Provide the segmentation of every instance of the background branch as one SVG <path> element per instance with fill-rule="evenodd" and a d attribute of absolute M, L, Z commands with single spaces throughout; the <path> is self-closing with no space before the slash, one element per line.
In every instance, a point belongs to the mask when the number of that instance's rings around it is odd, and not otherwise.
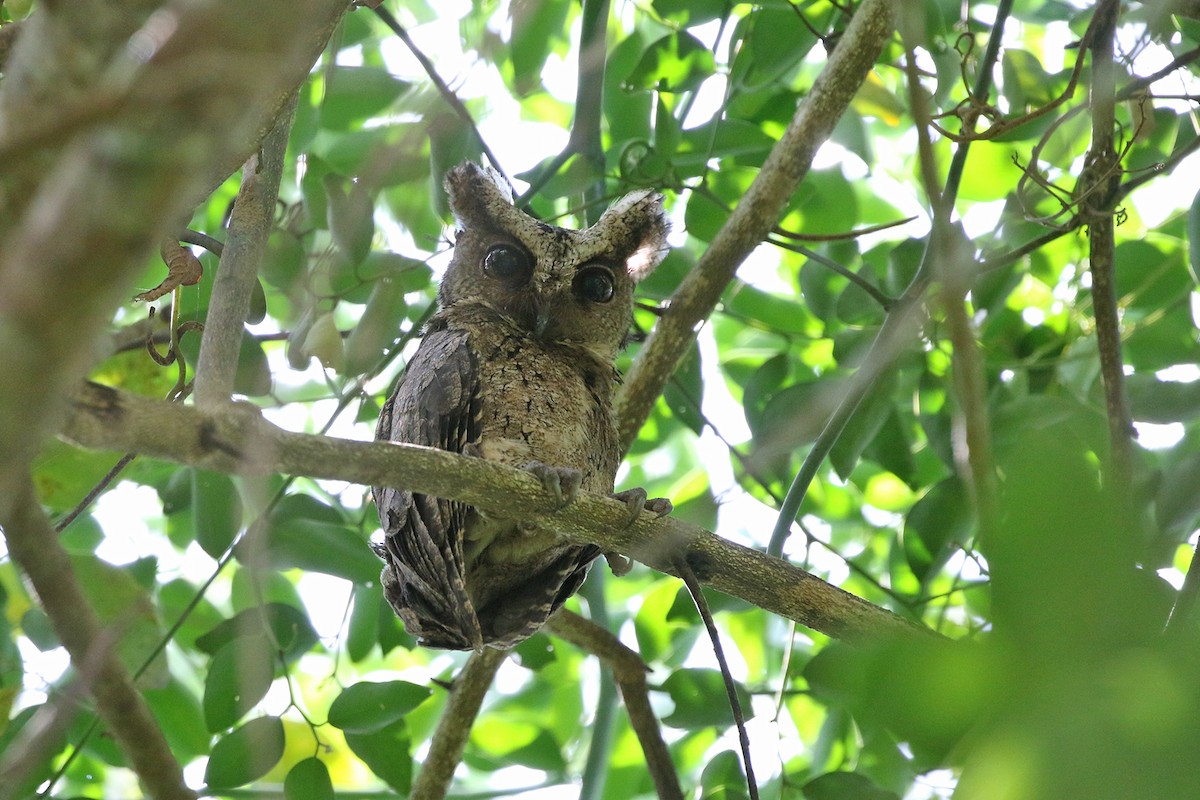
<path fill-rule="evenodd" d="M 311 65 L 311 33 L 341 16 L 346 6 L 341 0 L 304 0 L 300 3 L 266 6 L 216 0 L 184 4 L 170 11 L 175 24 L 168 35 L 158 28 L 146 34 L 157 47 L 147 58 L 129 50 L 101 73 L 130 73 L 131 99 L 109 124 L 76 137 L 35 187 L 28 187 L 28 176 L 0 175 L 7 229 L 0 252 L 0 513 L 12 499 L 34 454 L 59 422 L 71 390 L 99 355 L 100 335 L 148 254 L 193 205 L 212 169 L 274 115 L 263 107 L 281 88 L 290 94 Z M 12 61 L 51 43 L 35 35 L 42 27 L 26 29 Z M 169 76 L 198 75 L 206 90 L 167 81 Z M 0 97 L 4 115 L 20 115 L 20 98 Z M 71 220 L 71 236 L 63 236 L 61 220 Z M 120 31 L 120 42 L 108 44 L 112 51 L 128 37 L 128 31 Z M 5 96 L 14 82 L 10 73 L 4 82 Z M 20 188 L 29 188 L 27 201 L 19 202 Z M 69 287 L 69 291 L 48 291 L 46 287 Z M 276 68 L 258 69 L 267 61 Z"/>
<path fill-rule="evenodd" d="M 0 518 L 10 556 L 29 579 L 58 637 L 81 672 L 88 674 L 88 664 L 94 664 L 91 691 L 98 709 L 132 767 L 146 787 L 149 795 L 160 800 L 190 800 L 196 796 L 185 785 L 181 769 L 147 705 L 111 646 L 111 641 L 87 600 L 72 568 L 69 557 L 41 509 L 31 482 L 26 480 Z"/>
<path fill-rule="evenodd" d="M 683 279 L 625 378 L 624 390 L 616 398 L 622 448 L 627 449 L 648 417 L 655 402 L 693 341 L 698 325 L 710 316 L 725 288 L 743 261 L 776 225 L 783 206 L 808 171 L 816 151 L 828 137 L 873 66 L 893 28 L 891 0 L 864 0 L 787 128 L 737 206 L 690 273 Z"/>
<path fill-rule="evenodd" d="M 1109 427 L 1111 468 L 1110 488 L 1127 515 L 1130 509 L 1133 450 L 1132 444 L 1133 426 L 1125 393 L 1120 324 L 1115 283 L 1114 207 L 1121 169 L 1114 140 L 1115 114 L 1115 83 L 1114 40 L 1120 5 L 1119 0 L 1105 0 L 1096 7 L 1094 23 L 1091 27 L 1092 79 L 1091 90 L 1092 142 L 1076 192 L 1080 199 L 1079 210 L 1088 226 L 1089 264 L 1100 368 Z"/>
<path fill-rule="evenodd" d="M 682 800 L 683 795 L 669 750 L 662 736 L 657 717 L 649 703 L 645 663 L 637 653 L 623 644 L 611 632 L 563 607 L 547 622 L 547 629 L 587 653 L 597 656 L 607 666 L 620 689 L 631 725 L 642 747 L 647 767 L 660 800 Z"/>
<path fill-rule="evenodd" d="M 445 797 L 462 754 L 474 721 L 497 671 L 508 655 L 508 651 L 486 648 L 482 651 L 472 653 L 466 664 L 455 679 L 453 689 L 441 716 L 428 753 L 412 787 L 410 800 L 440 800 Z"/>
<path fill-rule="evenodd" d="M 232 394 L 251 295 L 258 278 L 258 270 L 272 227 L 297 98 L 294 93 L 263 142 L 259 151 L 244 164 L 241 185 L 234 206 L 214 282 L 201 343 L 195 381 L 195 400 L 200 406 L 227 402 Z"/>

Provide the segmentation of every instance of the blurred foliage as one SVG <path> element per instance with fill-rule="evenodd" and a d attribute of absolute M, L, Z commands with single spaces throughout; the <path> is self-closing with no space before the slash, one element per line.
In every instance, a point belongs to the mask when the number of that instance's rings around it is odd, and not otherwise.
<path fill-rule="evenodd" d="M 968 300 L 982 357 L 1003 514 L 994 541 L 978 540 L 970 490 L 956 472 L 954 354 L 939 307 L 868 394 L 806 496 L 786 554 L 817 575 L 959 641 L 955 646 L 890 642 L 856 651 L 728 598 L 711 598 L 748 714 L 757 770 L 767 796 L 793 799 L 1200 797 L 1193 752 L 1200 733 L 1200 633 L 1193 619 L 1161 635 L 1200 524 L 1200 204 L 1194 182 L 1151 179 L 1124 200 L 1116 254 L 1129 395 L 1142 438 L 1132 487 L 1136 518 L 1123 527 L 1102 484 L 1108 449 L 1084 232 L 1075 230 L 1011 259 L 1006 256 L 1050 229 L 1031 219 L 1063 210 L 1050 190 L 1017 187 L 1024 164 L 1069 195 L 1091 138 L 1084 89 L 1051 113 L 971 146 L 956 208 L 983 264 Z M 189 778 L 217 797 L 223 789 L 283 787 L 288 798 L 331 798 L 337 789 L 407 791 L 464 655 L 416 649 L 383 599 L 368 541 L 377 524 L 366 487 L 301 479 L 246 480 L 139 459 L 62 537 L 101 617 L 125 627 L 122 647 Z M 398 39 L 365 8 L 351 13 L 301 92 L 276 225 L 261 266 L 256 321 L 247 327 L 236 388 L 289 428 L 366 437 L 429 309 L 449 244 L 442 172 L 489 144 L 510 174 L 540 175 L 571 122 L 581 8 L 564 0 L 520 0 L 393 9 L 479 123 L 483 140 L 454 113 Z M 928 233 L 899 38 L 892 41 L 778 223 L 783 233 L 822 234 L 798 253 L 783 236 L 746 262 L 633 446 L 621 483 L 674 499 L 678 514 L 734 540 L 765 548 L 777 505 L 889 308 L 846 277 L 848 272 L 895 299 L 915 275 Z M 640 290 L 645 304 L 667 299 L 744 193 L 847 24 L 842 5 L 823 0 L 730 4 L 706 0 L 618 4 L 608 22 L 600 149 L 607 198 L 642 184 L 664 187 L 675 224 L 674 252 Z M 746 791 L 724 691 L 695 611 L 678 582 L 640 567 L 618 581 L 596 566 L 610 626 L 648 662 L 652 701 L 688 796 L 743 798 Z M 593 741 L 598 669 L 581 652 L 545 634 L 514 651 L 472 732 L 455 788 L 484 795 L 550 786 L 572 794 Z M 75 680 L 46 621 L 7 560 L 0 566 L 0 752 Z M 1016 3 L 991 102 L 1011 118 L 1045 105 L 1065 90 L 1090 13 L 1062 0 Z M 924 0 L 922 88 L 951 133 L 991 31 L 998 3 Z M 1146 176 L 1196 141 L 1197 67 L 1186 66 L 1116 108 L 1127 180 Z M 51 745 L 14 797 L 48 784 L 53 796 L 130 796 L 122 755 L 86 710 Z M 1200 27 L 1183 4 L 1133 3 L 1120 28 L 1119 88 L 1200 45 Z M 53 443 L 38 460 L 37 487 L 53 514 L 72 508 L 118 457 Z M 653 794 L 635 738 L 618 713 L 602 797 L 613 800 Z M 576 209 L 597 171 L 577 158 L 531 200 L 534 212 L 556 220 Z M 98 380 L 161 395 L 175 374 L 127 351 L 97 365 Z M 222 239 L 236 177 L 196 210 L 191 227 Z M 204 320 L 217 259 L 204 254 L 204 281 L 177 293 L 179 320 Z M 825 237 L 913 216 L 916 221 L 854 238 Z M 943 135 L 933 141 L 941 175 L 955 148 Z M 146 310 L 133 304 L 118 311 L 114 326 L 132 325 Z M 148 262 L 140 289 L 158 284 L 163 266 Z M 6 2 L 2 19 L 25 16 L 29 3 Z M 194 365 L 198 337 L 185 335 L 182 353 Z M 653 314 L 638 311 L 636 334 L 654 325 Z"/>

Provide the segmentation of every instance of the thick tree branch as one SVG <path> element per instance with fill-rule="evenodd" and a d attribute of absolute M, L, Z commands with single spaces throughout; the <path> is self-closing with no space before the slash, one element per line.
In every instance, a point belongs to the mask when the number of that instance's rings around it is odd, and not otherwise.
<path fill-rule="evenodd" d="M 488 648 L 480 652 L 473 653 L 455 680 L 452 692 L 431 741 L 431 747 L 412 786 L 409 800 L 442 800 L 446 795 L 475 719 L 497 671 L 509 652 Z"/>
<path fill-rule="evenodd" d="M 0 519 L 9 553 L 14 561 L 29 578 L 58 637 L 79 669 L 89 674 L 97 708 L 150 795 L 158 800 L 190 800 L 196 796 L 185 785 L 181 769 L 147 705 L 111 646 L 111 638 L 92 610 L 75 575 L 67 554 L 37 501 L 33 487 L 27 478 Z"/>
<path fill-rule="evenodd" d="M 656 399 L 690 347 L 699 324 L 709 317 L 740 264 L 777 224 L 781 210 L 810 167 L 814 154 L 831 132 L 873 66 L 892 30 L 892 0 L 864 0 L 831 54 L 828 63 L 797 110 L 795 116 L 734 211 L 695 266 L 680 285 L 628 373 L 617 407 L 622 447 L 627 449 L 648 417 Z"/>
<path fill-rule="evenodd" d="M 660 800 L 682 800 L 683 795 L 669 750 L 662 736 L 657 717 L 650 706 L 646 676 L 647 668 L 640 655 L 625 645 L 612 633 L 596 624 L 566 609 L 561 609 L 547 623 L 548 630 L 584 651 L 600 658 L 610 670 L 620 689 L 631 725 L 641 745 L 647 766 Z"/>
<path fill-rule="evenodd" d="M 85 384 L 76 392 L 64 436 L 87 447 L 134 452 L 209 469 L 246 474 L 281 473 L 350 481 L 366 485 L 397 485 L 423 493 L 465 502 L 483 510 L 519 519 L 553 514 L 553 527 L 571 539 L 598 544 L 603 550 L 623 553 L 665 573 L 676 574 L 675 559 L 683 555 L 699 579 L 707 585 L 839 639 L 860 642 L 927 631 L 921 627 L 823 581 L 809 573 L 763 553 L 727 541 L 703 529 L 674 518 L 652 519 L 650 514 L 625 528 L 628 512 L 624 504 L 605 496 L 585 492 L 573 503 L 558 511 L 556 499 L 529 473 L 490 461 L 414 445 L 354 441 L 284 431 L 264 420 L 252 405 L 203 410 L 146 398 L 94 384 Z"/>
<path fill-rule="evenodd" d="M 232 395 L 245 324 L 260 263 L 272 228 L 288 140 L 294 115 L 296 97 L 294 93 L 257 153 L 244 164 L 242 180 L 231 217 L 213 288 L 199 355 L 195 381 L 195 400 L 200 406 L 227 402 Z"/>
<path fill-rule="evenodd" d="M 122 29 L 96 56 L 104 66 L 90 88 L 105 93 L 117 79 L 127 99 L 109 120 L 73 137 L 22 199 L 17 190 L 29 183 L 25 171 L 11 181 L 7 161 L 0 175 L 0 194 L 7 217 L 0 242 L 0 514 L 11 501 L 34 454 L 59 423 L 71 390 L 97 357 L 101 332 L 155 245 L 194 204 L 215 166 L 238 151 L 256 131 L 273 123 L 272 97 L 291 93 L 312 64 L 314 31 L 328 31 L 345 10 L 345 0 L 308 0 L 249 4 L 230 0 L 171 3 L 132 36 Z M 46 24 L 26 29 L 11 60 L 16 71 L 26 53 L 33 60 L 38 46 L 60 49 L 61 25 Z M 1 107 L 9 120 L 22 114 L 21 95 L 8 96 L 13 74 L 6 77 Z M 87 18 L 79 25 L 98 35 Z"/>

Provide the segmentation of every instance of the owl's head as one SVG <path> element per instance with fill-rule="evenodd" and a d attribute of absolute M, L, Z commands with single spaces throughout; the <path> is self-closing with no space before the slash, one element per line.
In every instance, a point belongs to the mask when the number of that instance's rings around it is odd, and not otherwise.
<path fill-rule="evenodd" d="M 620 348 L 631 324 L 633 289 L 637 281 L 649 274 L 665 255 L 668 226 L 662 206 L 662 195 L 647 189 L 632 193 L 615 202 L 591 228 L 579 231 L 550 226 L 515 208 L 510 191 L 493 171 L 468 162 L 449 171 L 445 184 L 458 227 L 453 258 L 439 289 L 439 300 L 443 308 L 471 303 L 491 310 L 508 322 L 543 342 L 568 344 L 582 348 L 610 361 Z"/>

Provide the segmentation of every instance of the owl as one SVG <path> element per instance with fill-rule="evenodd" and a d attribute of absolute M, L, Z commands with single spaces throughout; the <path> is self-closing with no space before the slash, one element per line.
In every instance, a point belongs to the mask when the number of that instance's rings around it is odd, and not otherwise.
<path fill-rule="evenodd" d="M 469 162 L 450 170 L 444 183 L 457 225 L 453 258 L 438 289 L 438 308 L 406 370 L 381 411 L 375 438 L 424 445 L 488 459 L 529 470 L 566 503 L 581 489 L 612 494 L 620 452 L 611 399 L 620 379 L 613 363 L 631 328 L 634 285 L 657 265 L 666 251 L 667 224 L 660 195 L 651 191 L 632 192 L 612 205 L 591 228 L 579 231 L 552 226 L 521 212 L 498 174 Z M 387 599 L 409 631 L 425 646 L 452 649 L 510 648 L 534 633 L 580 586 L 600 548 L 569 542 L 546 523 L 519 522 L 488 514 L 466 504 L 388 487 L 375 487 L 374 495 L 384 536 L 376 549 L 385 562 L 381 578 Z M 670 511 L 670 503 L 635 489 L 615 495 L 629 506 L 631 523 L 645 509 L 660 515 Z M 617 571 L 622 558 L 608 554 Z"/>

